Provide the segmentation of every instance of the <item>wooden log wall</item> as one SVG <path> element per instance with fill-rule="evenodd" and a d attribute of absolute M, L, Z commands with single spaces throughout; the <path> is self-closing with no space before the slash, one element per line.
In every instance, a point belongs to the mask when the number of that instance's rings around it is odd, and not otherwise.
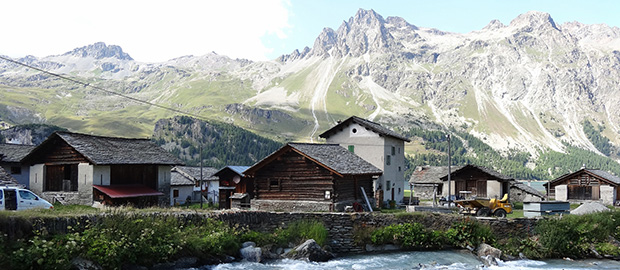
<path fill-rule="evenodd" d="M 330 201 L 325 199 L 325 190 L 330 191 L 332 200 L 340 195 L 334 193 L 334 181 L 338 176 L 310 160 L 297 153 L 291 151 L 282 155 L 272 162 L 256 172 L 254 179 L 257 199 L 288 200 L 299 200 Z"/>

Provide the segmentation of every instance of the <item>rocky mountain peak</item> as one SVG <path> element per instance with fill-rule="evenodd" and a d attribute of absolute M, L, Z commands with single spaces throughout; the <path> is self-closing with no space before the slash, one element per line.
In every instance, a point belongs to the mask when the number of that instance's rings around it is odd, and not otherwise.
<path fill-rule="evenodd" d="M 498 20 L 495 19 L 491 21 L 482 29 L 485 30 L 495 30 L 500 29 L 506 27 L 505 25 Z"/>
<path fill-rule="evenodd" d="M 316 40 L 311 55 L 326 57 L 327 56 L 333 56 L 340 57 L 348 55 L 356 57 L 364 54 L 368 52 L 383 52 L 392 46 L 397 44 L 394 39 L 385 26 L 386 22 L 381 15 L 377 14 L 374 10 L 368 10 L 360 9 L 355 16 L 344 22 L 335 32 L 330 28 L 325 28 Z"/>
<path fill-rule="evenodd" d="M 559 31 L 559 29 L 551 17 L 549 13 L 542 12 L 536 11 L 530 11 L 520 15 L 516 18 L 511 21 L 509 26 L 516 28 L 524 29 L 524 31 L 529 32 L 536 30 L 554 29 Z"/>
<path fill-rule="evenodd" d="M 96 59 L 111 58 L 115 58 L 121 60 L 134 60 L 131 56 L 123 51 L 121 47 L 116 45 L 107 45 L 103 42 L 98 42 L 93 44 L 75 49 L 62 55 L 71 55 L 79 57 L 92 57 Z"/>

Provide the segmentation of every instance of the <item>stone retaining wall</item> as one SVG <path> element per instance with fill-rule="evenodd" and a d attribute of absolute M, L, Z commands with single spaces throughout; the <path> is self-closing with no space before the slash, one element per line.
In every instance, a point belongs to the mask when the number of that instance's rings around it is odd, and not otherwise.
<path fill-rule="evenodd" d="M 446 230 L 454 223 L 471 217 L 465 217 L 451 214 L 419 213 L 401 214 L 397 215 L 377 213 L 322 213 L 300 212 L 293 213 L 250 211 L 220 211 L 203 213 L 193 212 L 167 213 L 165 215 L 174 215 L 186 221 L 197 220 L 208 218 L 213 218 L 231 225 L 241 225 L 253 230 L 263 232 L 272 232 L 278 228 L 285 228 L 293 222 L 303 220 L 319 220 L 324 224 L 329 232 L 329 245 L 334 253 L 360 253 L 365 251 L 365 247 L 354 243 L 354 231 L 364 231 L 364 228 L 377 228 L 393 224 L 398 224 L 416 222 L 434 230 Z M 95 223 L 107 216 L 104 215 L 85 216 L 68 218 L 41 218 L 31 222 L 27 222 L 20 218 L 12 217 L 0 220 L 0 232 L 7 234 L 11 238 L 20 238 L 31 233 L 35 230 L 44 229 L 51 233 L 67 233 L 69 225 L 74 229 L 79 229 L 83 225 L 89 223 Z M 523 235 L 525 237 L 532 234 L 538 219 L 507 219 L 485 218 L 477 220 L 482 223 L 489 225 L 498 238 Z M 153 213 L 145 215 L 162 215 L 162 213 Z"/>

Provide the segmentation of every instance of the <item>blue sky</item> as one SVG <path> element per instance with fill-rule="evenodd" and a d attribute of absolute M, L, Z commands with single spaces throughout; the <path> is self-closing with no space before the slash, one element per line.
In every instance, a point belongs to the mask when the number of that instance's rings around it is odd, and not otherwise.
<path fill-rule="evenodd" d="M 268 60 L 306 46 L 312 47 L 315 39 L 324 27 L 337 28 L 356 13 L 359 8 L 373 9 L 384 17 L 398 16 L 417 26 L 435 28 L 444 31 L 464 33 L 481 29 L 493 19 L 497 19 L 506 24 L 519 15 L 531 10 L 548 12 L 557 23 L 577 21 L 587 24 L 604 23 L 611 26 L 620 26 L 620 1 L 602 0 L 585 1 L 563 0 L 476 1 L 436 0 L 382 0 L 333 1 L 321 0 L 230 0 L 218 1 L 180 0 L 176 1 L 156 0 L 109 0 L 105 1 L 61 0 L 21 0 L 0 2 L 2 32 L 0 46 L 0 54 L 15 57 L 30 55 L 40 57 L 65 53 L 75 48 L 101 41 L 120 46 L 136 60 L 144 62 L 159 62 L 185 55 L 202 55 L 212 51 L 235 58 L 245 58 L 253 60 Z"/>
<path fill-rule="evenodd" d="M 339 1 L 316 0 L 312 1 L 291 1 L 290 12 L 290 24 L 294 27 L 285 31 L 288 37 L 285 42 L 278 43 L 276 39 L 266 35 L 263 41 L 273 47 L 274 51 L 269 58 L 274 58 L 283 53 L 289 53 L 296 48 L 311 47 L 315 39 L 325 26 L 335 30 L 345 21 L 354 15 L 359 8 L 374 10 L 385 18 L 389 16 L 402 17 L 411 24 L 421 27 L 436 28 L 443 31 L 463 33 L 481 29 L 494 19 L 498 19 L 506 25 L 520 14 L 534 10 L 549 13 L 556 23 L 575 21 L 587 24 L 597 24 L 604 23 L 611 26 L 620 26 L 620 1 L 613 1 L 535 0 L 495 1 L 491 0 L 479 1 L 434 0 L 420 1 L 395 0 L 377 1 L 373 0 L 353 1 Z"/>

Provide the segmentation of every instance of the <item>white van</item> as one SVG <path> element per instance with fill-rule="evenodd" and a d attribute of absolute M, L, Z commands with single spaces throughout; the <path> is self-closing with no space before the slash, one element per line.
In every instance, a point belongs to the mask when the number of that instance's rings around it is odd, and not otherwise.
<path fill-rule="evenodd" d="M 10 187 L 0 187 L 0 210 L 24 210 L 36 208 L 52 209 L 54 207 L 49 202 L 39 197 L 35 194 L 29 190 L 20 188 Z"/>

